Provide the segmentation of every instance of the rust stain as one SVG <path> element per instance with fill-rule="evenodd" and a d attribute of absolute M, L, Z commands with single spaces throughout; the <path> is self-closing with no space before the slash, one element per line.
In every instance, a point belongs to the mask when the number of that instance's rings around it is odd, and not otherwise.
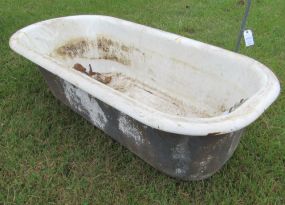
<path fill-rule="evenodd" d="M 130 48 L 124 45 L 121 45 L 121 49 L 126 52 L 129 52 Z"/>
<path fill-rule="evenodd" d="M 89 70 L 88 75 L 91 76 L 96 74 L 96 72 L 93 72 L 91 64 L 89 64 Z"/>
<path fill-rule="evenodd" d="M 78 57 L 82 57 L 84 53 L 86 53 L 89 49 L 89 44 L 86 40 L 82 39 L 76 39 L 74 40 L 68 41 L 67 43 L 60 47 L 56 49 L 56 53 L 61 56 L 67 56 L 71 58 Z"/>
<path fill-rule="evenodd" d="M 208 133 L 207 137 L 208 136 L 216 136 L 224 134 L 221 132 L 215 132 L 213 133 Z"/>
<path fill-rule="evenodd" d="M 114 45 L 114 42 L 110 39 L 108 39 L 104 37 L 98 37 L 97 40 L 97 45 L 99 50 L 103 50 L 104 52 L 108 52 L 110 51 L 110 47 Z"/>
<path fill-rule="evenodd" d="M 78 63 L 75 63 L 73 67 L 74 69 L 79 71 L 100 82 L 105 84 L 109 84 L 111 82 L 112 78 L 112 76 L 108 76 L 104 74 L 98 72 L 94 72 L 92 69 L 92 67 L 89 63 L 89 72 L 85 71 L 87 70 L 85 67 Z"/>
<path fill-rule="evenodd" d="M 95 79 L 105 84 L 109 84 L 111 82 L 112 78 L 111 76 L 106 76 L 102 74 L 98 73 L 97 73 L 95 77 Z"/>
<path fill-rule="evenodd" d="M 95 56 L 91 59 L 101 59 L 115 61 L 124 65 L 130 65 L 131 63 L 129 56 L 136 49 L 126 45 L 121 42 L 111 39 L 111 37 L 107 37 L 103 35 L 98 35 L 96 39 L 92 40 L 83 38 L 78 38 L 67 41 L 65 44 L 55 49 L 54 53 L 58 56 L 63 57 L 73 58 L 77 57 L 86 58 L 91 58 L 86 56 L 86 52 L 94 50 L 98 50 L 98 54 L 94 54 Z"/>
<path fill-rule="evenodd" d="M 76 71 L 77 70 L 83 73 L 87 74 L 86 69 L 85 67 L 78 63 L 76 63 L 76 65 L 75 63 L 73 67 Z"/>
<path fill-rule="evenodd" d="M 227 109 L 225 105 L 221 105 L 218 109 L 219 111 L 223 113 L 223 112 L 227 111 Z"/>
<path fill-rule="evenodd" d="M 104 36 L 98 36 L 97 39 L 97 46 L 99 53 L 99 59 L 103 59 L 108 60 L 115 61 L 125 65 L 130 65 L 131 63 L 130 59 L 128 57 L 129 53 L 133 51 L 132 50 L 131 48 L 123 44 L 116 41 L 111 40 L 111 39 Z"/>

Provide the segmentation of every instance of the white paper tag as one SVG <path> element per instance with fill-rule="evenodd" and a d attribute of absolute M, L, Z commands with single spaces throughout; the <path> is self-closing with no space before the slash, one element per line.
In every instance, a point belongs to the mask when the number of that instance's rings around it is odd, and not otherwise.
<path fill-rule="evenodd" d="M 245 30 L 243 34 L 244 34 L 244 38 L 246 47 L 253 46 L 254 45 L 254 41 L 253 34 L 251 30 Z"/>

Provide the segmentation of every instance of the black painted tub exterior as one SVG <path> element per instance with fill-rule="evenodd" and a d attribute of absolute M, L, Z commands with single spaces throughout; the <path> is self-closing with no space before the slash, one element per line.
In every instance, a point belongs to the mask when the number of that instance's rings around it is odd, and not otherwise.
<path fill-rule="evenodd" d="M 201 180 L 209 177 L 219 170 L 226 162 L 230 158 L 237 147 L 243 130 L 238 131 L 226 134 L 199 136 L 191 136 L 175 134 L 162 131 L 145 125 L 90 95 L 84 91 L 44 69 L 39 67 L 53 95 L 63 103 L 82 116 L 94 125 L 105 132 L 108 135 L 152 166 L 162 172 L 170 176 L 183 180 Z M 81 96 L 86 96 L 85 100 L 90 105 L 94 105 L 91 109 L 100 109 L 104 114 L 105 126 L 101 127 L 93 121 L 90 112 L 82 102 Z M 70 90 L 74 94 L 72 98 L 66 95 L 65 88 L 67 85 Z M 129 131 L 122 132 L 122 126 L 128 126 Z M 98 115 L 99 118 L 103 116 Z M 134 135 L 137 133 L 139 136 Z"/>

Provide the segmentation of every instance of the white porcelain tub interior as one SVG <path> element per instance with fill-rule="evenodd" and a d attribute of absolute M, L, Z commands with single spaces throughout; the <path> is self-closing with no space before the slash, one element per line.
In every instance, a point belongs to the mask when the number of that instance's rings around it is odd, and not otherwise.
<path fill-rule="evenodd" d="M 213 132 L 230 132 L 244 127 L 254 120 L 274 101 L 280 91 L 278 81 L 271 71 L 253 59 L 183 37 L 129 22 L 110 17 L 96 16 L 78 16 L 74 17 L 60 18 L 38 23 L 21 30 L 12 37 L 10 43 L 11 47 L 29 59 L 94 95 L 105 102 L 114 106 L 150 126 L 177 133 L 203 135 Z M 107 76 L 112 76 L 111 82 L 106 84 L 101 83 L 80 72 L 73 69 L 75 63 L 79 63 L 88 69 L 90 63 L 93 70 Z"/>

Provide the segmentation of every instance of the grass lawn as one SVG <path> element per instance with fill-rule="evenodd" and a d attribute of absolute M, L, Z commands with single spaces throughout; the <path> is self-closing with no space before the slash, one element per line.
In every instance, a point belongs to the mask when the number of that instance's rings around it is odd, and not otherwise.
<path fill-rule="evenodd" d="M 9 38 L 16 30 L 35 22 L 55 17 L 80 14 L 100 14 L 118 17 L 182 35 L 231 50 L 235 47 L 236 39 L 245 7 L 240 0 L 151 0 L 0 0 L 0 204 L 190 204 L 285 204 L 285 96 L 283 90 L 277 101 L 262 117 L 248 127 L 235 154 L 219 172 L 207 180 L 192 182 L 180 182 L 158 172 L 99 130 L 56 100 L 50 92 L 35 65 L 11 51 L 8 45 Z M 248 27 L 254 31 L 256 45 L 252 48 L 246 48 L 242 45 L 241 53 L 254 58 L 271 68 L 279 78 L 282 87 L 285 77 L 285 0 L 254 0 L 248 21 Z"/>

